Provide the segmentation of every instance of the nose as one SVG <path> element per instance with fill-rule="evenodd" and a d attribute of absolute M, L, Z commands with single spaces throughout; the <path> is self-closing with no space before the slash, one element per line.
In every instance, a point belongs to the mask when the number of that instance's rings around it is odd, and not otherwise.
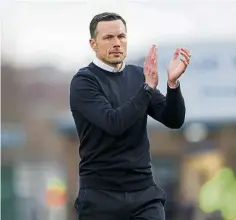
<path fill-rule="evenodd" d="M 121 43 L 119 38 L 117 36 L 116 38 L 115 36 L 114 41 L 113 47 L 120 47 Z"/>

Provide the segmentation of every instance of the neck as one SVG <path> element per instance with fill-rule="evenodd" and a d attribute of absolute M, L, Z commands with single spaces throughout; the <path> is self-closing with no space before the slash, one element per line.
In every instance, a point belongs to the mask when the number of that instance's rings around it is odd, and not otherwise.
<path fill-rule="evenodd" d="M 113 66 L 118 72 L 122 67 L 122 64 L 124 63 L 120 63 Z M 108 65 L 109 65 L 109 64 L 108 63 Z"/>

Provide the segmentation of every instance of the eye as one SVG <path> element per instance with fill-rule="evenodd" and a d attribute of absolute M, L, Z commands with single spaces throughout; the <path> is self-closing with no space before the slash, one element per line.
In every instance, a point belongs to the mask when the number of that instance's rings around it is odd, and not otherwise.
<path fill-rule="evenodd" d="M 105 39 L 112 39 L 112 36 L 106 36 Z"/>
<path fill-rule="evenodd" d="M 127 37 L 124 35 L 120 35 L 119 38 L 122 39 Z"/>

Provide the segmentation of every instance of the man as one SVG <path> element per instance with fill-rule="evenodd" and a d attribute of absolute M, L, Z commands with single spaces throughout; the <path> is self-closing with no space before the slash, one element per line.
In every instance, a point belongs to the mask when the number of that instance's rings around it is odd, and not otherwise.
<path fill-rule="evenodd" d="M 185 105 L 180 89 L 179 77 L 183 74 L 190 60 L 190 52 L 186 49 L 180 49 L 176 50 L 168 68 L 168 81 L 166 98 L 157 88 L 158 80 L 156 47 L 152 46 L 145 61 L 143 68 L 132 65 L 126 65 L 124 61 L 127 48 L 127 32 L 125 19 L 114 13 L 103 13 L 95 16 L 90 23 L 90 45 L 96 55 L 96 59 L 86 67 L 80 69 L 71 81 L 70 94 L 70 105 L 80 141 L 80 153 L 81 161 L 79 166 L 80 182 L 79 194 L 75 202 L 75 207 L 80 220 L 164 220 L 164 212 L 165 194 L 154 182 L 151 170 L 150 147 L 146 128 L 148 115 L 172 129 L 178 129 L 183 125 L 185 117 Z"/>

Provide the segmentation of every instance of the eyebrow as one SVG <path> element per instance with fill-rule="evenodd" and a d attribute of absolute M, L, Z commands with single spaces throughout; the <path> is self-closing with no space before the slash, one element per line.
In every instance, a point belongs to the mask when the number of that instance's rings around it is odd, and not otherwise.
<path fill-rule="evenodd" d="M 105 37 L 112 36 L 112 37 L 116 35 L 113 34 L 107 34 L 102 37 Z M 121 33 L 116 36 L 122 36 L 122 35 L 126 36 L 126 33 Z"/>

